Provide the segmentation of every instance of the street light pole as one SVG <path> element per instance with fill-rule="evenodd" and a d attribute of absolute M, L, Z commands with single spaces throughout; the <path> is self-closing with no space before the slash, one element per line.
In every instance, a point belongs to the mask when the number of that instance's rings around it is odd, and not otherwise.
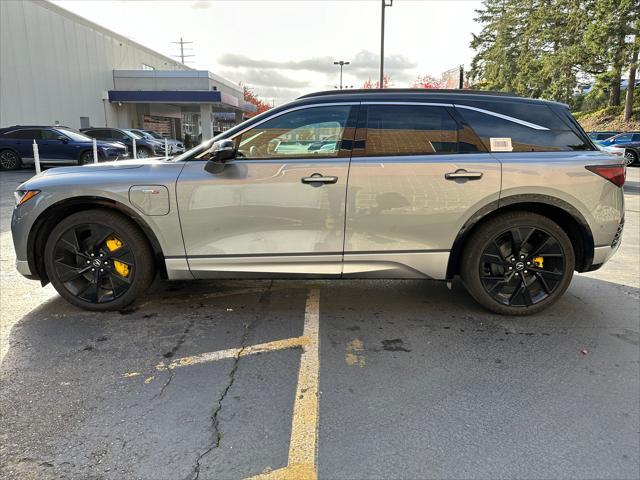
<path fill-rule="evenodd" d="M 379 88 L 383 88 L 384 72 L 384 42 L 385 20 L 385 7 L 391 7 L 393 3 L 393 0 L 381 0 L 381 36 L 380 59 L 380 67 Z"/>
<path fill-rule="evenodd" d="M 334 65 L 339 65 L 340 67 L 340 89 L 343 89 L 343 67 L 344 65 L 348 65 L 351 63 L 347 61 L 347 62 L 340 60 L 342 61 L 333 61 Z"/>

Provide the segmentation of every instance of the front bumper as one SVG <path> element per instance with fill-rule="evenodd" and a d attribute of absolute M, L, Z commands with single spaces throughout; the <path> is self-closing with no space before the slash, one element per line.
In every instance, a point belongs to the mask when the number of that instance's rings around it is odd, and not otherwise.
<path fill-rule="evenodd" d="M 27 260 L 16 260 L 16 270 L 22 275 L 28 278 L 34 277 L 33 276 L 33 274 L 30 269 L 29 264 Z"/>

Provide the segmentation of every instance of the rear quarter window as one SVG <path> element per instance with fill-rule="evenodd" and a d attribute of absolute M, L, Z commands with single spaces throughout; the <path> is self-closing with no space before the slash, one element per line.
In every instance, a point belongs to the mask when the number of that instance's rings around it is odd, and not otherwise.
<path fill-rule="evenodd" d="M 470 125 L 488 150 L 497 153 L 508 151 L 519 152 L 542 152 L 584 150 L 592 150 L 591 146 L 549 109 L 543 105 L 537 105 L 521 104 L 537 111 L 525 114 L 523 107 L 518 109 L 492 106 L 481 107 L 491 114 L 464 108 L 457 108 L 458 112 L 466 123 Z M 510 149 L 504 147 L 503 139 L 509 139 L 511 145 Z M 491 113 L 496 113 L 511 117 L 511 120 L 496 116 Z M 520 120 L 534 125 L 520 124 Z M 501 145 L 500 151 L 495 148 L 497 144 Z M 539 129 L 534 126 L 544 127 L 546 129 Z M 495 110 L 503 110 L 499 112 Z"/>

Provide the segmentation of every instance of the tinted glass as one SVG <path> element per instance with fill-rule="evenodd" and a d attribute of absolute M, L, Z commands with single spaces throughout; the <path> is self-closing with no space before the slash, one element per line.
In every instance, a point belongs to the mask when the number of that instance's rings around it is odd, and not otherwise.
<path fill-rule="evenodd" d="M 239 158 L 263 158 L 304 157 L 337 157 L 340 153 L 343 133 L 352 107 L 344 106 L 312 107 L 287 113 L 267 121 L 244 133 L 236 139 Z"/>
<path fill-rule="evenodd" d="M 421 155 L 443 153 L 454 153 L 458 151 L 458 138 L 457 125 L 445 108 L 411 105 L 372 105 L 368 107 L 366 140 L 365 145 L 365 156 L 372 156 Z"/>
<path fill-rule="evenodd" d="M 632 141 L 636 142 L 640 141 L 640 134 L 633 134 L 632 139 Z"/>
<path fill-rule="evenodd" d="M 93 130 L 89 130 L 82 133 L 84 133 L 90 137 L 99 139 L 102 138 L 108 138 L 109 134 L 109 131 L 104 129 L 95 129 Z"/>
<path fill-rule="evenodd" d="M 632 137 L 632 134 L 622 134 L 617 136 L 613 139 L 614 143 L 625 142 L 631 141 Z"/>
<path fill-rule="evenodd" d="M 15 130 L 5 135 L 11 138 L 22 139 L 42 139 L 41 129 L 21 129 L 19 130 Z"/>
<path fill-rule="evenodd" d="M 83 133 L 72 130 L 64 129 L 65 130 L 60 130 L 61 134 L 62 134 L 70 138 L 74 141 L 84 142 L 93 140 L 92 139 L 92 138 Z"/>
<path fill-rule="evenodd" d="M 108 138 L 110 138 L 118 140 L 124 140 L 130 137 L 130 136 L 126 134 L 127 133 L 117 130 L 110 130 L 110 132 Z"/>
<path fill-rule="evenodd" d="M 498 153 L 511 151 L 518 152 L 587 150 L 592 149 L 579 136 L 567 127 L 559 129 L 540 130 L 492 115 L 468 109 L 460 108 L 456 110 L 474 130 L 489 151 L 493 151 Z M 541 126 L 546 127 L 543 123 L 536 123 Z M 492 148 L 492 138 L 494 139 Z"/>
<path fill-rule="evenodd" d="M 42 133 L 42 139 L 45 140 L 59 140 L 59 139 L 62 135 L 62 134 L 53 130 L 42 130 L 41 135 Z"/>

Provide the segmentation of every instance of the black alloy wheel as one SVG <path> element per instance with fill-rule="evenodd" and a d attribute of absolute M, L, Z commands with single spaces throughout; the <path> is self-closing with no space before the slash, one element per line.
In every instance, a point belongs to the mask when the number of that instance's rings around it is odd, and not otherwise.
<path fill-rule="evenodd" d="M 10 150 L 4 150 L 0 152 L 0 169 L 5 170 L 14 170 L 19 168 L 21 164 L 20 157 L 14 152 Z"/>
<path fill-rule="evenodd" d="M 473 231 L 464 248 L 460 270 L 460 275 L 467 290 L 484 307 L 499 314 L 514 315 L 527 315 L 539 312 L 560 298 L 570 283 L 575 269 L 575 255 L 572 243 L 567 234 L 559 225 L 547 217 L 536 213 L 521 211 L 513 211 L 500 214 L 483 222 Z"/>
<path fill-rule="evenodd" d="M 525 307 L 537 304 L 549 297 L 559 285 L 566 269 L 565 255 L 559 242 L 549 233 L 539 228 L 526 226 L 512 228 L 497 235 L 495 239 L 487 245 L 482 254 L 479 266 L 480 279 L 487 293 L 498 302 L 506 306 Z"/>
<path fill-rule="evenodd" d="M 97 311 L 119 309 L 131 303 L 151 282 L 156 272 L 152 254 L 146 237 L 132 221 L 118 213 L 104 210 L 89 210 L 74 214 L 66 218 L 53 229 L 46 244 L 44 257 L 47 274 L 56 290 L 68 301 L 83 308 Z"/>

